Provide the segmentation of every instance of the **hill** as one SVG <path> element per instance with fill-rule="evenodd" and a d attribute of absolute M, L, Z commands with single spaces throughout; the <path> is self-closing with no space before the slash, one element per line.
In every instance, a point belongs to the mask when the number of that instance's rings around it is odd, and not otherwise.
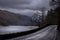
<path fill-rule="evenodd" d="M 8 11 L 2 10 L 0 10 L 0 25 L 6 26 L 11 25 L 24 26 L 34 26 L 35 25 L 34 22 L 32 22 L 30 17 L 24 15 L 18 14 L 13 13 Z"/>

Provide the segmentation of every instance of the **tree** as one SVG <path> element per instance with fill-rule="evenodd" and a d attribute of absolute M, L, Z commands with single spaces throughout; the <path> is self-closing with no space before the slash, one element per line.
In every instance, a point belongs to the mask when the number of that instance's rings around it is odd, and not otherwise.
<path fill-rule="evenodd" d="M 60 31 L 60 0 L 52 0 L 52 3 L 56 2 L 55 3 L 55 4 L 51 6 L 57 5 L 55 6 L 57 6 L 54 10 L 56 11 L 54 12 L 58 14 L 58 25 L 57 30 Z"/>
<path fill-rule="evenodd" d="M 40 23 L 42 18 L 39 12 L 38 11 L 35 13 L 34 14 L 32 17 L 32 21 L 33 21 L 38 25 L 36 26 L 40 26 Z"/>
<path fill-rule="evenodd" d="M 41 23 L 45 21 L 45 10 L 48 8 L 44 7 L 41 7 L 39 11 L 43 12 L 41 14 L 43 15 L 40 15 L 40 13 L 38 11 L 35 13 L 34 14 L 32 17 L 32 20 L 37 23 L 38 26 L 40 26 L 40 22 Z"/>

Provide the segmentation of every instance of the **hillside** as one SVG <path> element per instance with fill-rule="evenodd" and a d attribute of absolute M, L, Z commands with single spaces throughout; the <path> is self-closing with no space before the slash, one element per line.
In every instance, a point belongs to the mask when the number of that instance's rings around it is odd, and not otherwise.
<path fill-rule="evenodd" d="M 12 13 L 4 10 L 0 10 L 0 25 L 6 26 L 11 25 L 24 26 L 29 26 L 27 25 L 32 26 L 36 25 L 33 23 L 35 22 L 32 22 L 30 17 L 24 15 Z"/>

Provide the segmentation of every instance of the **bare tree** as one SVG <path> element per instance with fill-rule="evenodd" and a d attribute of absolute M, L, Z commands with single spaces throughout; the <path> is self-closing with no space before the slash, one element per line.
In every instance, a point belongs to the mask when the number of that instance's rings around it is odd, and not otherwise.
<path fill-rule="evenodd" d="M 32 17 L 32 21 L 34 21 L 38 27 L 39 25 L 40 27 L 41 17 L 41 16 L 39 12 L 38 11 L 35 13 L 34 14 Z"/>
<path fill-rule="evenodd" d="M 37 22 L 38 27 L 39 26 L 41 25 L 39 24 L 45 20 L 45 13 L 46 7 L 42 7 L 42 9 L 41 7 L 39 11 L 43 12 L 41 14 L 43 15 L 40 15 L 40 13 L 38 11 L 35 13 L 34 14 L 32 17 L 32 19 L 36 24 Z"/>

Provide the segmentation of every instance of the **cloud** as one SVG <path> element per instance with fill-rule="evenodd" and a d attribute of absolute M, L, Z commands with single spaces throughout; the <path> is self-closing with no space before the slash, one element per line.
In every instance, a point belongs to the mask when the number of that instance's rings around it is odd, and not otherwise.
<path fill-rule="evenodd" d="M 7 8 L 9 9 L 5 8 L 0 8 L 2 10 L 7 10 L 11 12 L 24 15 L 31 16 L 35 13 L 37 13 L 37 11 L 38 11 L 42 16 L 41 11 L 37 10 L 32 10 L 28 9 L 21 10 L 17 9 Z"/>
<path fill-rule="evenodd" d="M 23 9 L 38 9 L 42 7 L 43 7 L 43 6 L 48 8 L 49 4 L 49 0 L 0 0 L 0 7 L 10 8 Z"/>
<path fill-rule="evenodd" d="M 17 4 L 18 5 L 22 5 L 29 4 L 31 2 L 27 0 L 0 0 L 0 7 L 12 8 L 18 8 Z M 20 8 L 20 7 L 19 6 L 19 8 Z"/>
<path fill-rule="evenodd" d="M 0 0 L 0 9 L 2 9 L 10 11 L 16 13 L 18 13 L 30 16 L 34 14 L 37 10 L 40 10 L 40 8 L 45 7 L 48 9 L 49 7 L 49 0 Z"/>

